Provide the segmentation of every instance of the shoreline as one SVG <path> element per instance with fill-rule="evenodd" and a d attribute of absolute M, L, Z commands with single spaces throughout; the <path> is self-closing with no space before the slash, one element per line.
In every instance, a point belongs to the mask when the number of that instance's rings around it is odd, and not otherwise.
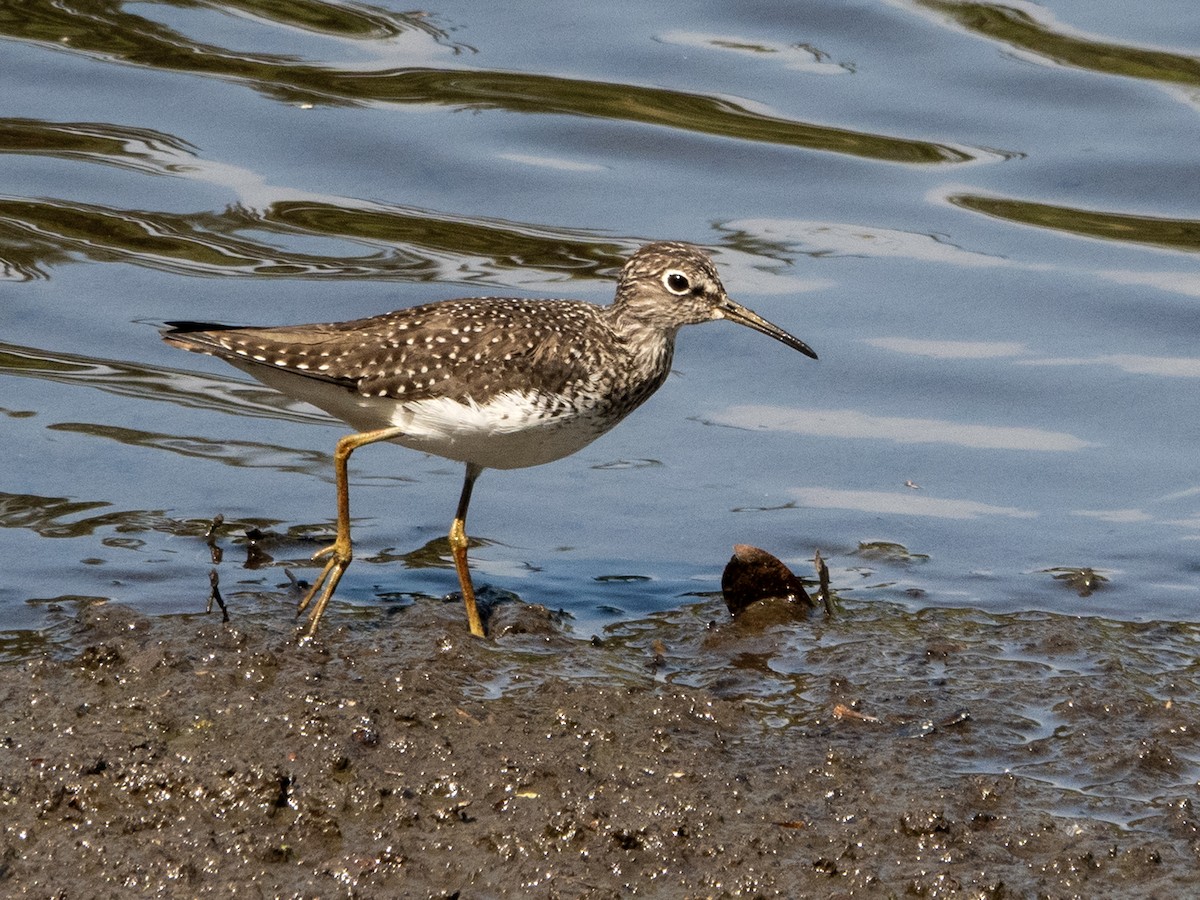
<path fill-rule="evenodd" d="M 115 603 L 84 607 L 75 617 L 70 655 L 0 666 L 3 828 L 0 881 L 9 896 L 388 896 L 701 897 L 782 896 L 1169 896 L 1193 884 L 1200 842 L 1193 754 L 1198 695 L 1159 700 L 1145 665 L 1061 681 L 1042 665 L 995 655 L 991 623 L 955 610 L 929 610 L 902 624 L 864 605 L 806 641 L 809 673 L 779 676 L 788 631 L 694 634 L 712 606 L 653 621 L 617 638 L 585 642 L 568 636 L 545 610 L 510 603 L 497 611 L 494 640 L 470 639 L 457 604 L 419 603 L 393 616 L 337 614 L 311 645 L 292 643 L 291 620 L 276 603 L 221 624 L 218 616 L 147 617 Z M 1007 624 L 1006 642 L 1065 660 L 1104 656 L 1109 648 L 1086 620 L 1030 616 Z M 1101 777 L 1126 782 L 1118 804 L 1083 787 Z M 1032 763 L 1027 774 L 994 764 L 1010 744 Z M 1055 710 L 1056 725 L 1030 721 L 1032 708 Z M 1177 625 L 1175 641 L 1195 644 L 1196 629 Z M 1078 785 L 1049 771 L 1075 765 Z M 804 689 L 786 698 L 780 684 Z"/>

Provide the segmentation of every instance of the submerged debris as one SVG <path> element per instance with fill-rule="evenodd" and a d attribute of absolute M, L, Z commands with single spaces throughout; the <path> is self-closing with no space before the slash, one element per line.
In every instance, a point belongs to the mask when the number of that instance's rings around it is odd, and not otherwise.
<path fill-rule="evenodd" d="M 247 559 L 244 564 L 244 568 L 254 570 L 270 565 L 275 559 L 262 548 L 262 541 L 269 535 L 255 527 L 245 529 Z"/>
<path fill-rule="evenodd" d="M 1043 571 L 1051 573 L 1054 579 L 1064 582 L 1067 586 L 1076 591 L 1080 597 L 1088 597 L 1109 580 L 1090 567 L 1054 567 Z"/>
<path fill-rule="evenodd" d="M 857 555 L 863 558 L 882 561 L 895 564 L 904 564 L 924 562 L 930 559 L 928 555 L 911 551 L 902 544 L 890 541 L 879 540 L 860 542 L 857 551 Z"/>

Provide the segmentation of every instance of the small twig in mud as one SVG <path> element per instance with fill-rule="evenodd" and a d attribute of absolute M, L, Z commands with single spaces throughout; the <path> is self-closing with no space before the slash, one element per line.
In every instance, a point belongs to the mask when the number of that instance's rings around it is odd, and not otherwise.
<path fill-rule="evenodd" d="M 882 721 L 880 718 L 859 712 L 846 704 L 838 703 L 833 708 L 833 714 L 835 718 L 842 719 L 852 719 L 859 720 L 871 723 L 879 723 Z"/>
<path fill-rule="evenodd" d="M 969 721 L 971 717 L 969 711 L 963 708 L 940 720 L 936 721 L 926 719 L 905 724 L 896 734 L 901 737 L 924 737 L 937 731 L 947 729 Z"/>
<path fill-rule="evenodd" d="M 836 703 L 831 712 L 836 719 L 860 721 L 865 723 L 890 725 L 894 730 L 895 736 L 901 738 L 918 738 L 927 736 L 935 731 L 948 729 L 966 722 L 971 718 L 969 710 L 962 708 L 939 720 L 925 719 L 912 720 L 895 716 L 881 717 L 863 713 L 843 703 Z"/>
<path fill-rule="evenodd" d="M 827 618 L 832 618 L 835 612 L 830 583 L 830 577 L 828 568 L 818 548 L 814 553 L 814 566 L 818 579 L 818 593 L 825 610 Z"/>
<path fill-rule="evenodd" d="M 217 569 L 213 568 L 210 573 L 210 581 L 211 589 L 206 608 L 206 614 L 211 613 L 214 602 L 218 605 L 222 612 L 222 621 L 226 623 L 230 621 L 227 607 L 219 590 L 219 577 Z"/>

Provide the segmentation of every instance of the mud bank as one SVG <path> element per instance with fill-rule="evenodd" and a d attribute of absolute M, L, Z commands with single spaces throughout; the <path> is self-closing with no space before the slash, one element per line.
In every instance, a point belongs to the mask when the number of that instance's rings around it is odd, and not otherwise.
<path fill-rule="evenodd" d="M 0 892 L 14 897 L 758 897 L 1016 897 L 1179 896 L 1194 889 L 1200 860 L 1200 817 L 1196 816 L 1197 629 L 1174 624 L 1135 625 L 1038 615 L 991 617 L 969 611 L 850 606 L 839 619 L 747 633 L 706 627 L 723 612 L 716 601 L 620 628 L 594 642 L 573 637 L 542 610 L 514 605 L 499 609 L 488 641 L 468 637 L 457 606 L 433 602 L 392 610 L 332 610 L 321 639 L 305 647 L 292 643 L 291 618 L 276 597 L 221 624 L 217 616 L 147 617 L 111 604 L 64 611 L 58 643 L 41 657 L 0 666 Z"/>

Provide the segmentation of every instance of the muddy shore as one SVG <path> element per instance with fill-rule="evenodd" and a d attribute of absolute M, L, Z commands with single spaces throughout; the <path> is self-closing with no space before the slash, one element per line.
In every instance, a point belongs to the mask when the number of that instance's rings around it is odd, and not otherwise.
<path fill-rule="evenodd" d="M 746 630 L 722 625 L 720 602 L 707 601 L 588 640 L 578 638 L 544 610 L 512 604 L 497 609 L 487 641 L 468 637 L 457 605 L 430 601 L 391 610 L 334 608 L 318 641 L 297 647 L 287 606 L 278 597 L 233 603 L 230 625 L 215 615 L 148 617 L 112 603 L 63 608 L 55 645 L 0 668 L 0 894 L 16 897 L 903 897 L 1170 897 L 1194 892 L 1200 867 L 1200 816 L 1196 813 L 1197 629 L 1172 623 L 1131 625 L 1037 614 L 1001 617 L 960 610 L 903 611 L 887 604 L 851 604 L 833 621 Z"/>

